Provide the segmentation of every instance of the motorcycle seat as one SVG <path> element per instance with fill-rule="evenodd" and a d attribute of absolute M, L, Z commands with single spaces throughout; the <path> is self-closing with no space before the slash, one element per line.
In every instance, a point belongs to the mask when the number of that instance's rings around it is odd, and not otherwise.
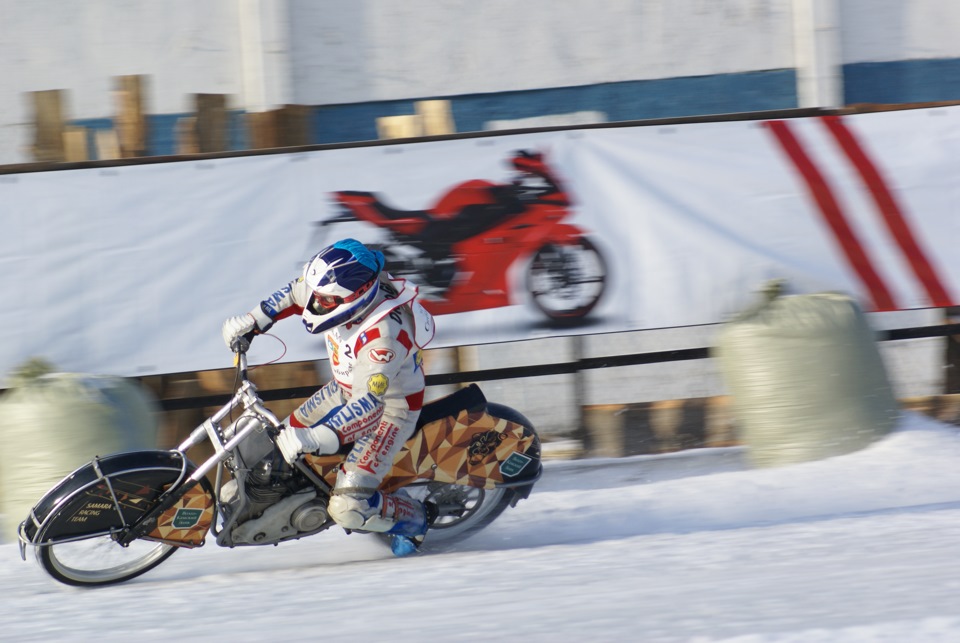
<path fill-rule="evenodd" d="M 427 222 L 432 221 L 433 217 L 425 210 L 403 210 L 394 208 L 381 201 L 375 193 L 363 191 L 340 191 L 338 194 L 348 197 L 361 197 L 369 200 L 369 204 L 380 214 L 385 218 L 393 221 L 397 221 L 407 219 L 415 219 Z"/>
<path fill-rule="evenodd" d="M 415 428 L 419 429 L 428 424 L 446 417 L 454 417 L 464 410 L 480 412 L 486 408 L 487 401 L 481 389 L 475 384 L 471 384 L 446 396 L 427 403 L 422 409 Z"/>

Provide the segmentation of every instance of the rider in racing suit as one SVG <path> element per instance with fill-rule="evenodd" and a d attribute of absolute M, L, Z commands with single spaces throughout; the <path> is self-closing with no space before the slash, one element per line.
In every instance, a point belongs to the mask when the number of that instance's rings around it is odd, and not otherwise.
<path fill-rule="evenodd" d="M 245 333 L 266 331 L 277 321 L 298 314 L 309 333 L 324 334 L 334 378 L 286 418 L 277 443 L 286 461 L 292 463 L 303 453 L 330 454 L 338 452 L 343 444 L 354 444 L 337 476 L 328 509 L 331 517 L 345 529 L 392 534 L 393 552 L 400 556 L 415 551 L 436 514 L 435 508 L 401 493 L 385 494 L 377 490 L 400 449 L 413 432 L 423 401 L 425 383 L 420 350 L 433 338 L 433 319 L 416 299 L 418 289 L 404 279 L 394 279 L 383 270 L 383 255 L 350 238 L 319 251 L 305 266 L 300 276 L 263 301 L 248 314 L 226 319 L 222 331 L 228 346 Z"/>

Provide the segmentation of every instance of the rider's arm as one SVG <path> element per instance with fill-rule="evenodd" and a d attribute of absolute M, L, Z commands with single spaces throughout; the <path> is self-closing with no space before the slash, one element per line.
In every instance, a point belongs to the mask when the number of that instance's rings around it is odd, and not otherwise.
<path fill-rule="evenodd" d="M 305 305 L 309 302 L 310 290 L 300 277 L 289 283 L 271 295 L 251 311 L 259 330 L 266 331 L 275 322 L 290 316 L 301 314 Z"/>

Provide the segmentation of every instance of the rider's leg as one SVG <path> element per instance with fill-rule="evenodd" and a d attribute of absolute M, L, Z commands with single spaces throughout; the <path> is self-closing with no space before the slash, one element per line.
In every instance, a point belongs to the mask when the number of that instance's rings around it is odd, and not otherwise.
<path fill-rule="evenodd" d="M 345 529 L 397 534 L 407 536 L 419 536 L 425 533 L 427 526 L 427 517 L 423 502 L 408 497 L 403 491 L 386 495 L 377 489 L 391 467 L 396 456 L 413 431 L 413 422 L 381 421 L 376 432 L 357 441 L 339 473 L 329 506 L 329 511 L 332 518 Z"/>

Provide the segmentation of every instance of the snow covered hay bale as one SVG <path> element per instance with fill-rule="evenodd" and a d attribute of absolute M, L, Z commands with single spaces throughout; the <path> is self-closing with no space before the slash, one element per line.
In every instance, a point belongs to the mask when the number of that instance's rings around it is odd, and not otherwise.
<path fill-rule="evenodd" d="M 154 398 L 138 384 L 119 377 L 57 372 L 40 372 L 17 378 L 0 399 L 0 431 L 5 457 L 0 465 L 0 542 L 15 540 L 17 526 L 43 494 L 62 478 L 97 455 L 134 450 L 156 448 L 158 428 L 158 407 Z"/>
<path fill-rule="evenodd" d="M 845 295 L 831 293 L 784 296 L 772 291 L 767 300 L 725 325 L 718 334 L 713 353 L 718 359 L 720 373 L 731 395 L 739 441 L 748 448 L 749 459 L 754 467 L 770 467 L 820 459 L 857 451 L 887 434 L 893 427 L 900 412 L 873 333 L 857 303 Z"/>

